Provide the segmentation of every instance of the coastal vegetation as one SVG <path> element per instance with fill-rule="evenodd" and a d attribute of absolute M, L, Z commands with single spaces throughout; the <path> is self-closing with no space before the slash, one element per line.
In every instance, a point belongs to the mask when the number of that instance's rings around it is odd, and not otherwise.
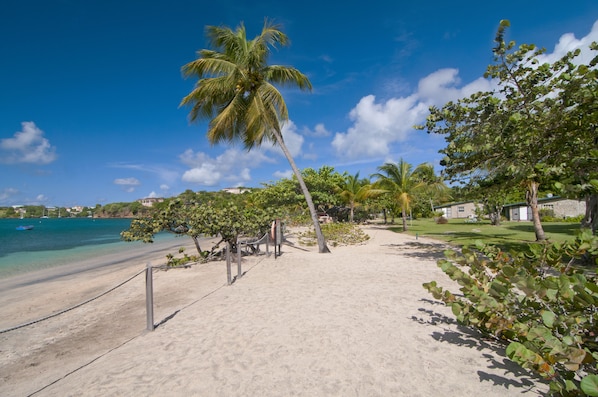
<path fill-rule="evenodd" d="M 534 241 L 523 246 L 513 244 L 505 232 L 493 245 L 481 227 L 469 225 L 469 231 L 447 231 L 445 239 L 461 233 L 469 243 L 458 251 L 446 250 L 446 258 L 438 262 L 439 268 L 461 287 L 455 293 L 431 280 L 423 285 L 436 298 L 450 306 L 459 323 L 474 328 L 506 345 L 506 356 L 523 367 L 534 371 L 549 382 L 551 394 L 565 396 L 598 396 L 598 287 L 596 273 L 598 261 L 598 238 L 595 234 L 598 223 L 598 152 L 596 148 L 596 129 L 598 113 L 598 55 L 587 64 L 577 61 L 580 51 L 571 52 L 551 63 L 543 60 L 544 50 L 527 43 L 516 48 L 514 42 L 504 42 L 508 21 L 501 21 L 495 40 L 494 63 L 488 67 L 486 75 L 499 83 L 496 91 L 480 92 L 438 108 L 432 107 L 426 125 L 418 128 L 445 135 L 448 143 L 444 152 L 444 172 L 454 182 L 462 182 L 469 190 L 495 197 L 487 200 L 493 212 L 502 207 L 507 192 L 523 187 L 527 204 L 532 210 Z M 579 229 L 563 242 L 554 232 L 548 240 L 538 204 L 539 190 L 542 185 L 552 186 L 565 195 L 586 200 L 586 214 Z M 596 52 L 598 45 L 594 42 L 589 48 Z M 470 243 L 474 235 L 480 238 Z"/>

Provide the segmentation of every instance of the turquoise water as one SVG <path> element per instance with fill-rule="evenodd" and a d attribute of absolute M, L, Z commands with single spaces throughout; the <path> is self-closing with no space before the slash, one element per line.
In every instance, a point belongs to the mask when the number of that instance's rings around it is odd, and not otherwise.
<path fill-rule="evenodd" d="M 120 240 L 120 232 L 126 229 L 130 226 L 131 219 L 58 218 L 39 219 L 0 219 L 0 278 L 23 272 L 30 271 L 72 263 L 83 255 L 87 256 L 118 252 L 130 248 L 130 244 L 144 244 L 139 242 L 129 243 Z M 15 230 L 19 225 L 33 225 L 33 230 Z"/>

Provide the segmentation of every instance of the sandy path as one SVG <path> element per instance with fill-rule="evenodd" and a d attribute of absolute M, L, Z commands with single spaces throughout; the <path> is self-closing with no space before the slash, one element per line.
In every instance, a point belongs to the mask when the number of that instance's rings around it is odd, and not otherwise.
<path fill-rule="evenodd" d="M 226 286 L 226 273 L 223 261 L 185 269 L 154 273 L 156 321 L 166 320 L 152 332 L 145 332 L 144 280 L 141 276 L 109 296 L 67 314 L 34 326 L 0 335 L 2 350 L 0 396 L 36 395 L 41 396 L 133 396 L 164 395 L 199 396 L 431 396 L 480 396 L 541 395 L 547 387 L 504 358 L 502 348 L 457 325 L 448 308 L 432 299 L 420 284 L 434 279 L 447 286 L 450 282 L 435 264 L 443 248 L 439 242 L 393 233 L 378 227 L 367 227 L 366 232 L 373 238 L 365 245 L 332 248 L 332 254 L 319 254 L 312 248 L 283 246 L 283 255 L 276 259 L 264 256 L 244 258 L 245 275 L 230 286 Z"/>

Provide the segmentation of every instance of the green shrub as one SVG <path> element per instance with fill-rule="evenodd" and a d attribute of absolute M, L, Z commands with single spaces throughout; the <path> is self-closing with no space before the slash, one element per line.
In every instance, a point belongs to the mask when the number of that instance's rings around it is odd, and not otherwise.
<path fill-rule="evenodd" d="M 461 286 L 460 293 L 456 294 L 437 286 L 435 280 L 423 286 L 436 298 L 450 306 L 459 323 L 476 328 L 484 333 L 508 344 L 506 351 L 509 358 L 523 367 L 534 371 L 550 381 L 551 394 L 566 396 L 598 396 L 598 288 L 595 269 L 590 270 L 576 264 L 582 257 L 591 256 L 595 265 L 598 252 L 598 238 L 585 229 L 573 241 L 562 244 L 537 243 L 530 245 L 527 252 L 504 252 L 497 248 L 478 241 L 475 249 L 463 248 L 460 254 L 447 250 L 445 259 L 438 262 L 440 268 Z"/>

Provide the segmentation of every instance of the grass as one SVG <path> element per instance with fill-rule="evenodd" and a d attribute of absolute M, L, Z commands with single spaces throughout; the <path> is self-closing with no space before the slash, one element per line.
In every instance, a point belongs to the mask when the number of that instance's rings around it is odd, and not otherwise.
<path fill-rule="evenodd" d="M 472 245 L 477 240 L 481 240 L 487 243 L 499 246 L 504 250 L 511 250 L 520 251 L 527 248 L 529 244 L 535 243 L 535 236 L 532 222 L 504 222 L 499 226 L 493 226 L 487 221 L 475 223 L 466 223 L 464 219 L 452 219 L 446 224 L 437 224 L 431 219 L 419 219 L 407 222 L 408 229 L 407 233 L 413 235 L 432 238 L 444 241 L 456 246 Z M 554 222 L 543 223 L 545 234 L 550 242 L 561 242 L 572 239 L 580 228 L 580 223 Z M 399 224 L 388 228 L 393 231 L 402 233 L 402 226 Z"/>

